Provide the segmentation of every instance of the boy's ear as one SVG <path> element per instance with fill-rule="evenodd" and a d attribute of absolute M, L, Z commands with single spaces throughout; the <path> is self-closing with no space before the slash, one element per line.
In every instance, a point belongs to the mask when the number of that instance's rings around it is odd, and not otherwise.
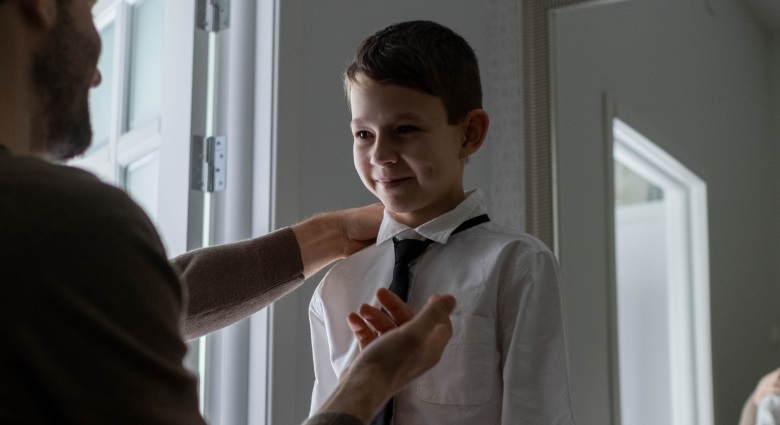
<path fill-rule="evenodd" d="M 489 125 L 489 117 L 486 111 L 482 109 L 474 109 L 467 114 L 463 121 L 464 125 L 464 132 L 460 155 L 460 159 L 466 159 L 480 148 L 486 137 Z"/>

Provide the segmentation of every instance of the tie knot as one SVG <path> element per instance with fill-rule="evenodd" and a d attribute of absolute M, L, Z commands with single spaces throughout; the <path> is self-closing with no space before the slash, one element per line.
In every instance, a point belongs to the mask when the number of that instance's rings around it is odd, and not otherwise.
<path fill-rule="evenodd" d="M 394 240 L 395 258 L 395 264 L 407 264 L 419 257 L 426 248 L 429 245 L 434 241 L 430 239 L 426 240 L 408 239 L 401 240 Z"/>

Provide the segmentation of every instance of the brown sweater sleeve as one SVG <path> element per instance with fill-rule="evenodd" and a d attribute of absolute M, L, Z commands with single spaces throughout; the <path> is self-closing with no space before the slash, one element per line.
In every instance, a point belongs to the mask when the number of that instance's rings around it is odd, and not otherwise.
<path fill-rule="evenodd" d="M 293 232 L 290 228 L 285 228 L 264 236 L 240 242 L 194 250 L 170 260 L 180 270 L 188 296 L 188 304 L 182 330 L 185 340 L 193 339 L 234 323 L 262 309 L 296 288 L 304 281 L 301 253 Z"/>

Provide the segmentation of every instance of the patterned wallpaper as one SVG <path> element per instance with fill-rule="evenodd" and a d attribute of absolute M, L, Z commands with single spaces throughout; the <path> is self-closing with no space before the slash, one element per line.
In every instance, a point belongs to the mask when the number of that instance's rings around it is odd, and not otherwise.
<path fill-rule="evenodd" d="M 489 48 L 486 59 L 480 65 L 484 87 L 484 107 L 491 117 L 491 122 L 486 145 L 490 158 L 490 187 L 486 189 L 489 204 L 488 208 L 494 221 L 514 228 L 525 229 L 523 162 L 524 163 L 523 143 L 522 100 L 521 47 L 518 2 L 514 0 L 491 0 L 488 30 Z"/>

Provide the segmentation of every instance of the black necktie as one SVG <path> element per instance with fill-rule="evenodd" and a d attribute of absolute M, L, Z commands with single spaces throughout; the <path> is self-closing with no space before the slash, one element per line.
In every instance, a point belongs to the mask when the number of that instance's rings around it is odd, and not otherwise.
<path fill-rule="evenodd" d="M 394 239 L 395 262 L 393 272 L 393 279 L 389 288 L 394 293 L 397 295 L 405 302 L 407 301 L 410 280 L 409 277 L 409 263 L 421 255 L 426 248 L 435 241 L 430 239 L 424 240 L 409 239 L 399 240 Z M 391 398 L 382 410 L 372 420 L 371 425 L 390 425 L 392 422 L 393 410 L 393 398 Z M 489 221 L 488 214 L 484 214 L 465 221 L 452 232 L 452 235 L 482 223 Z"/>
<path fill-rule="evenodd" d="M 421 255 L 424 250 L 434 241 L 432 239 L 422 240 L 411 239 L 397 240 L 394 239 L 394 245 L 395 259 L 392 282 L 389 288 L 392 292 L 399 296 L 402 300 L 406 302 L 408 298 L 409 282 L 409 263 Z"/>

